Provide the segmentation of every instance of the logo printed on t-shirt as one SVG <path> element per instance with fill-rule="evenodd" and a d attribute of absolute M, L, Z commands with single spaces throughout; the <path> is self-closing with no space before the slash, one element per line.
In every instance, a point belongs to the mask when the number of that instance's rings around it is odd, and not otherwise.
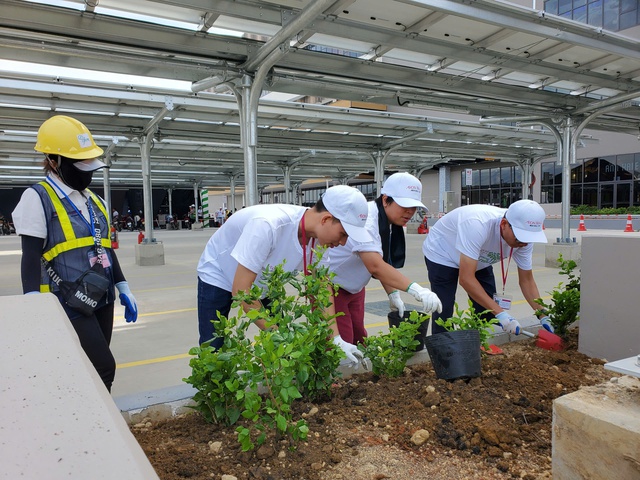
<path fill-rule="evenodd" d="M 497 252 L 492 252 L 484 250 L 481 250 L 479 254 L 478 262 L 481 263 L 488 264 L 492 264 L 496 263 L 501 260 L 500 259 L 500 254 Z"/>

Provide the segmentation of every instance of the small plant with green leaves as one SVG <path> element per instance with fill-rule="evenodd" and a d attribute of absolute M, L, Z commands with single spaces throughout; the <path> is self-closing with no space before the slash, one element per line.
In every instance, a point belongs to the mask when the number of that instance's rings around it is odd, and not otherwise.
<path fill-rule="evenodd" d="M 555 289 L 551 291 L 551 301 L 547 303 L 540 299 L 536 299 L 536 302 L 544 308 L 536 311 L 536 315 L 540 316 L 545 314 L 549 316 L 551 325 L 552 325 L 556 334 L 562 336 L 566 336 L 569 327 L 579 319 L 580 303 L 580 275 L 573 272 L 577 267 L 577 263 L 573 260 L 565 260 L 561 253 L 558 258 L 558 263 L 560 267 L 559 275 L 566 275 L 568 279 L 567 283 L 560 282 Z"/>
<path fill-rule="evenodd" d="M 437 319 L 436 323 L 448 331 L 461 330 L 469 330 L 476 329 L 479 333 L 481 346 L 488 350 L 489 346 L 488 341 L 492 334 L 493 325 L 499 324 L 498 320 L 493 317 L 487 319 L 483 316 L 492 311 L 488 310 L 477 313 L 471 300 L 468 300 L 468 309 L 462 312 L 456 302 L 454 309 L 455 311 L 453 316 L 447 319 Z"/>
<path fill-rule="evenodd" d="M 265 292 L 255 285 L 247 292 L 241 292 L 233 298 L 233 307 L 255 303 L 265 294 L 271 301 L 268 309 L 263 307 L 245 313 L 241 307 L 235 316 L 225 317 L 221 315 L 213 322 L 217 336 L 223 337 L 223 345 L 217 351 L 207 344 L 190 349 L 192 374 L 184 380 L 198 390 L 194 397 L 195 407 L 207 421 L 233 425 L 242 417 L 249 421 L 237 426 L 238 439 L 244 452 L 264 443 L 269 432 L 274 430 L 277 436 L 286 436 L 293 442 L 305 439 L 308 433 L 308 426 L 303 419 L 294 419 L 291 406 L 295 400 L 305 396 L 311 400 L 330 393 L 340 360 L 345 354 L 331 342 L 331 327 L 334 317 L 328 318 L 324 312 L 330 301 L 332 277 L 326 268 L 318 265 L 322 251 L 310 269 L 311 275 L 302 276 L 285 271 L 282 265 L 264 271 Z M 258 319 L 264 320 L 267 326 L 252 339 L 246 335 L 248 327 Z M 293 295 L 287 293 L 288 285 L 298 293 Z"/>
<path fill-rule="evenodd" d="M 421 324 L 429 317 L 412 310 L 408 319 L 402 322 L 396 327 L 391 327 L 388 333 L 366 337 L 363 345 L 357 346 L 372 363 L 372 370 L 375 375 L 391 378 L 400 376 L 404 370 L 407 362 L 415 353 L 415 349 L 419 342 L 415 337 Z"/>

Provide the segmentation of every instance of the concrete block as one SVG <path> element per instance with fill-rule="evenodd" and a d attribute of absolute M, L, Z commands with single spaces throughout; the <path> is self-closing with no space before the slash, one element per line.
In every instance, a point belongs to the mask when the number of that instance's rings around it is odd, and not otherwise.
<path fill-rule="evenodd" d="M 203 223 L 201 222 L 196 222 L 192 224 L 192 230 L 202 230 L 203 228 Z"/>
<path fill-rule="evenodd" d="M 191 407 L 195 406 L 195 402 L 190 398 L 179 401 L 171 402 L 164 404 L 151 405 L 140 409 L 122 412 L 123 417 L 126 422 L 132 425 L 148 421 L 155 422 L 172 418 L 179 415 L 189 413 L 196 411 Z"/>
<path fill-rule="evenodd" d="M 545 267 L 552 268 L 558 268 L 559 266 L 558 259 L 560 253 L 565 260 L 574 260 L 579 266 L 581 262 L 581 246 L 577 243 L 554 243 L 545 245 Z"/>
<path fill-rule="evenodd" d="M 143 266 L 156 266 L 165 264 L 164 253 L 164 248 L 162 242 L 153 242 L 149 243 L 135 244 L 135 249 L 136 265 Z"/>
<path fill-rule="evenodd" d="M 636 480 L 640 478 L 640 381 L 632 377 L 619 377 L 608 383 L 582 389 L 554 400 L 553 418 L 552 471 L 554 480 L 599 479 Z"/>
<path fill-rule="evenodd" d="M 114 401 L 122 413 L 123 417 L 127 423 L 134 424 L 149 420 L 154 421 L 166 419 L 181 414 L 194 411 L 188 407 L 194 405 L 192 398 L 198 391 L 190 385 L 184 383 L 179 385 L 133 395 L 129 395 L 115 398 Z"/>
<path fill-rule="evenodd" d="M 580 328 L 578 350 L 588 356 L 606 359 L 611 362 L 640 354 L 640 328 L 638 328 L 638 286 L 640 282 L 640 261 L 638 255 L 640 248 L 640 235 L 635 233 L 620 233 L 614 234 L 590 234 L 582 237 Z"/>
<path fill-rule="evenodd" d="M 158 479 L 146 456 L 134 437 L 100 378 L 81 347 L 77 336 L 57 298 L 51 294 L 0 296 L 0 370 L 0 478 L 117 480 L 126 479 Z"/>

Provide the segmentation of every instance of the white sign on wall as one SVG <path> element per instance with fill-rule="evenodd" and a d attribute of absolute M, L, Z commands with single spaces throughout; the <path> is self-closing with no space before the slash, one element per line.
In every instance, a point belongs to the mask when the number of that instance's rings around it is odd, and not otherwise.
<path fill-rule="evenodd" d="M 465 185 L 467 186 L 471 186 L 472 184 L 472 176 L 473 170 L 469 168 L 467 168 L 466 170 L 465 168 L 465 173 L 466 177 L 465 178 Z"/>

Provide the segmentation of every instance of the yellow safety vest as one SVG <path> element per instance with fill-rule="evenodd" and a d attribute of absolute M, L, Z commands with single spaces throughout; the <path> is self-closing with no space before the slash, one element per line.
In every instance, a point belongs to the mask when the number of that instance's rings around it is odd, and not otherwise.
<path fill-rule="evenodd" d="M 49 262 L 60 254 L 75 249 L 93 246 L 95 242 L 93 236 L 86 236 L 78 237 L 74 229 L 67 212 L 61 200 L 48 182 L 44 181 L 37 184 L 44 188 L 57 215 L 64 236 L 64 240 L 57 243 L 43 253 L 43 258 Z M 103 203 L 100 198 L 91 191 L 87 189 L 91 197 L 102 213 L 107 221 L 107 225 L 109 225 L 109 216 Z M 101 245 L 105 248 L 111 248 L 111 242 L 109 232 L 101 238 Z M 50 292 L 50 284 L 41 283 L 40 292 Z"/>

